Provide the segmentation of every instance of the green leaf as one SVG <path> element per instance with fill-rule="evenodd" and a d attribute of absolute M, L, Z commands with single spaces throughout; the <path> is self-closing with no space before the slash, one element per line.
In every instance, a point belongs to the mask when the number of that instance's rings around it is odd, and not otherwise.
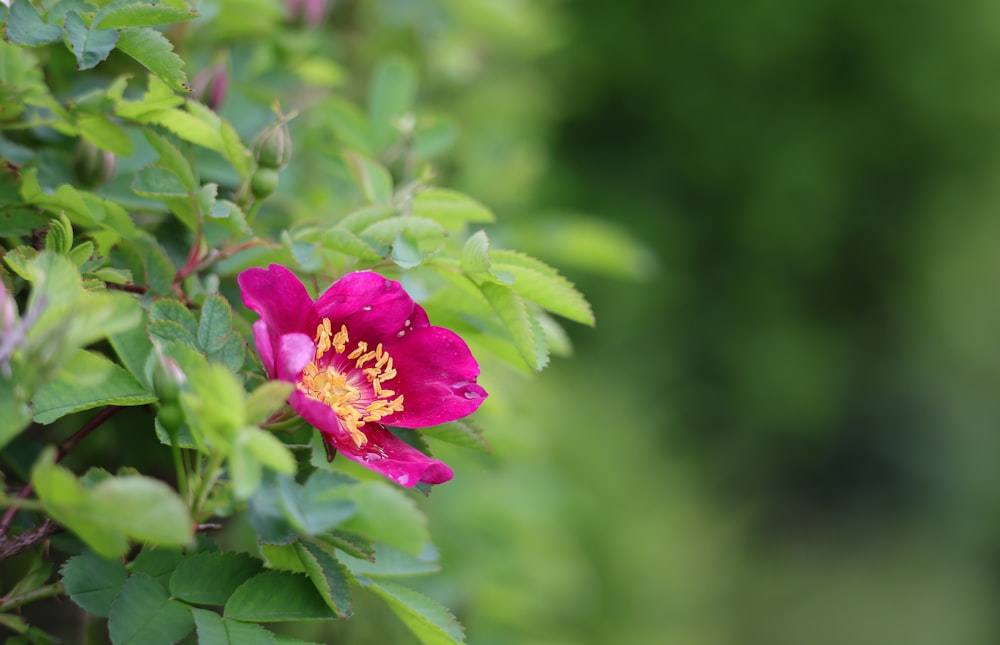
<path fill-rule="evenodd" d="M 141 573 L 135 573 L 128 579 L 114 603 L 109 614 L 108 628 L 112 643 L 116 645 L 169 645 L 183 638 L 193 629 L 194 623 L 190 611 L 182 603 L 169 598 L 167 591 L 153 578 Z"/>
<path fill-rule="evenodd" d="M 190 162 L 171 140 L 154 132 L 150 129 L 145 129 L 143 134 L 156 151 L 159 157 L 158 164 L 175 175 L 183 185 L 185 194 L 194 192 L 199 186 L 199 180 L 195 171 Z"/>
<path fill-rule="evenodd" d="M 59 25 L 46 24 L 38 12 L 29 0 L 15 0 L 10 6 L 7 22 L 7 39 L 13 43 L 34 47 L 53 42 L 62 36 L 62 30 Z"/>
<path fill-rule="evenodd" d="M 381 259 L 381 255 L 370 245 L 352 232 L 338 225 L 327 230 L 323 236 L 323 243 L 326 248 L 346 254 L 364 260 L 372 261 Z"/>
<path fill-rule="evenodd" d="M 199 645 L 277 645 L 273 634 L 258 625 L 229 619 L 224 619 L 212 611 L 193 608 L 192 612 L 196 627 Z"/>
<path fill-rule="evenodd" d="M 377 583 L 371 582 L 366 587 L 382 598 L 424 645 L 453 645 L 465 643 L 464 630 L 449 610 L 436 601 L 408 588 L 386 581 L 381 581 Z"/>
<path fill-rule="evenodd" d="M 424 550 L 417 557 L 381 543 L 377 543 L 377 556 L 373 562 L 368 559 L 361 559 L 352 557 L 346 554 L 338 554 L 338 558 L 355 576 L 395 577 L 419 575 L 438 572 L 440 568 L 438 551 L 429 543 L 425 544 Z"/>
<path fill-rule="evenodd" d="M 245 360 L 246 345 L 242 337 L 235 329 L 226 339 L 222 346 L 208 352 L 208 357 L 210 361 L 221 364 L 233 372 L 238 372 L 244 364 Z"/>
<path fill-rule="evenodd" d="M 37 57 L 30 51 L 4 41 L 0 41 L 0 119 L 5 121 L 15 119 L 23 113 L 27 105 L 51 100 Z"/>
<path fill-rule="evenodd" d="M 392 178 L 387 169 L 375 161 L 352 151 L 345 151 L 343 155 L 351 175 L 368 203 L 378 203 L 387 202 L 392 198 L 393 190 Z"/>
<path fill-rule="evenodd" d="M 75 533 L 98 554 L 109 558 L 121 556 L 127 550 L 129 538 L 167 546 L 179 546 L 189 543 L 193 536 L 193 527 L 187 508 L 174 491 L 160 481 L 140 476 L 129 476 L 108 478 L 87 489 L 67 470 L 54 464 L 55 450 L 48 447 L 39 457 L 32 470 L 31 480 L 46 512 L 54 519 Z"/>
<path fill-rule="evenodd" d="M 178 550 L 152 547 L 146 545 L 130 565 L 131 573 L 143 573 L 153 578 L 165 588 L 168 586 L 169 579 L 178 566 L 185 560 L 185 555 Z"/>
<path fill-rule="evenodd" d="M 490 453 L 491 449 L 481 428 L 468 419 L 464 419 L 444 424 L 419 429 L 423 434 L 455 445 L 480 451 Z"/>
<path fill-rule="evenodd" d="M 334 97 L 322 104 L 320 111 L 330 121 L 330 125 L 334 132 L 346 147 L 368 156 L 376 154 L 372 142 L 371 127 L 367 117 L 359 108 L 349 101 Z"/>
<path fill-rule="evenodd" d="M 145 113 L 141 116 L 144 122 L 157 124 L 162 126 L 182 139 L 218 152 L 223 152 L 226 147 L 222 137 L 220 123 L 211 124 L 187 111 L 174 108 L 168 108 Z M 195 103 L 189 101 L 187 105 L 190 109 Z"/>
<path fill-rule="evenodd" d="M 345 567 L 325 551 L 313 544 L 299 541 L 294 546 L 308 576 L 324 601 L 340 618 L 345 619 L 351 616 L 351 608 L 350 575 Z"/>
<path fill-rule="evenodd" d="M 469 223 L 489 223 L 495 220 L 493 213 L 483 205 L 470 197 L 458 192 L 436 188 L 419 193 L 413 201 L 412 214 L 436 221 L 442 226 L 451 231 L 459 231 Z"/>
<path fill-rule="evenodd" d="M 217 294 L 210 294 L 204 299 L 198 331 L 198 340 L 201 347 L 208 353 L 217 352 L 225 343 L 232 330 L 232 309 L 227 299 Z"/>
<path fill-rule="evenodd" d="M 490 271 L 491 265 L 489 253 L 489 242 L 485 231 L 479 231 L 468 238 L 463 247 L 461 255 L 461 267 L 463 271 L 468 274 L 486 273 Z"/>
<path fill-rule="evenodd" d="M 125 370 L 102 355 L 80 349 L 62 368 L 54 380 L 41 388 L 36 394 L 33 401 L 35 410 L 34 419 L 37 423 L 47 424 L 69 414 L 107 405 L 132 406 L 154 402 L 157 398 L 149 392 Z"/>
<path fill-rule="evenodd" d="M 344 486 L 350 481 L 336 473 L 320 469 L 313 472 L 304 485 L 300 485 L 291 478 L 285 477 L 279 479 L 280 505 L 288 522 L 300 532 L 309 535 L 317 535 L 331 530 L 355 515 L 358 509 L 355 502 L 344 498 L 346 490 L 353 489 L 353 486 Z"/>
<path fill-rule="evenodd" d="M 314 537 L 314 539 L 336 549 L 338 549 L 352 558 L 371 562 L 375 562 L 375 547 L 373 542 L 351 533 L 337 530 L 319 535 Z"/>
<path fill-rule="evenodd" d="M 171 87 L 156 75 L 148 75 L 148 89 L 140 100 L 126 100 L 119 98 L 116 105 L 117 116 L 142 122 L 147 116 L 164 110 L 182 105 L 185 100 L 181 97 L 176 95 Z"/>
<path fill-rule="evenodd" d="M 119 39 L 119 31 L 112 29 L 89 29 L 82 18 L 74 11 L 68 11 L 65 16 L 64 25 L 65 39 L 67 46 L 77 59 L 79 70 L 91 69 L 107 58 Z"/>
<path fill-rule="evenodd" d="M 180 22 L 192 19 L 199 15 L 195 10 L 172 7 L 168 4 L 133 0 L 121 0 L 109 4 L 99 11 L 94 17 L 91 25 L 95 28 L 117 28 L 147 26 Z"/>
<path fill-rule="evenodd" d="M 215 449 L 225 451 L 246 423 L 245 418 L 245 392 L 233 373 L 223 366 L 214 364 L 189 370 L 181 362 L 181 366 L 186 373 L 190 390 L 182 393 L 181 400 L 192 429 L 210 441 Z"/>
<path fill-rule="evenodd" d="M 224 605 L 236 589 L 245 582 L 262 571 L 263 563 L 258 559 L 244 553 L 229 552 L 202 553 L 189 556 L 176 569 L 169 580 L 169 590 L 173 596 L 190 603 L 206 605 Z"/>
<path fill-rule="evenodd" d="M 64 213 L 60 213 L 58 217 L 49 221 L 48 228 L 45 239 L 45 249 L 59 254 L 66 255 L 71 251 L 73 243 L 73 232 L 72 225 Z"/>
<path fill-rule="evenodd" d="M 246 402 L 247 418 L 247 424 L 258 425 L 262 423 L 274 412 L 283 406 L 294 388 L 294 384 L 278 381 L 267 381 L 249 395 Z"/>
<path fill-rule="evenodd" d="M 130 186 L 133 192 L 141 196 L 152 198 L 175 197 L 188 197 L 189 193 L 181 180 L 171 171 L 158 165 L 151 165 L 140 169 L 135 175 Z"/>
<path fill-rule="evenodd" d="M 191 334 L 192 339 L 196 338 L 198 334 L 199 324 L 197 320 L 188 308 L 179 301 L 171 298 L 159 298 L 151 304 L 149 317 L 151 321 L 170 321 L 178 324 Z"/>
<path fill-rule="evenodd" d="M 103 115 L 80 116 L 77 122 L 77 126 L 85 139 L 99 148 L 105 150 L 121 157 L 131 156 L 133 152 L 133 145 L 124 129 Z"/>
<path fill-rule="evenodd" d="M 304 575 L 283 571 L 266 571 L 243 583 L 233 594 L 225 606 L 224 617 L 251 622 L 263 622 L 309 620 L 336 618 L 337 614 L 330 609 L 309 578 Z"/>
<path fill-rule="evenodd" d="M 184 61 L 174 53 L 172 44 L 159 31 L 146 27 L 131 27 L 121 30 L 117 45 L 118 49 L 134 59 L 152 72 L 172 88 L 181 91 L 188 91 L 187 77 L 183 70 Z"/>
<path fill-rule="evenodd" d="M 181 325 L 175 322 L 166 320 L 152 321 L 147 325 L 146 329 L 150 337 L 165 343 L 177 342 L 192 346 L 197 348 L 197 338 Z"/>
<path fill-rule="evenodd" d="M 524 302 L 520 298 L 510 286 L 487 282 L 479 285 L 480 290 L 498 315 L 513 341 L 515 346 L 530 368 L 537 370 L 542 368 L 547 360 L 546 352 L 539 344 Z"/>
<path fill-rule="evenodd" d="M 1 449 L 30 424 L 31 420 L 30 408 L 16 395 L 14 382 L 5 378 L 0 378 L 0 418 L 4 419 L 4 423 L 0 424 L 0 447 Z"/>
<path fill-rule="evenodd" d="M 88 550 L 64 562 L 60 570 L 61 579 L 70 598 L 83 609 L 96 616 L 107 617 L 115 599 L 129 575 L 125 567 L 118 559 L 105 559 Z"/>
<path fill-rule="evenodd" d="M 410 63 L 402 58 L 395 57 L 387 60 L 376 70 L 369 92 L 369 110 L 373 137 L 376 149 L 381 150 L 392 144 L 399 135 L 398 122 L 404 115 L 413 111 L 417 88 L 416 71 Z"/>
<path fill-rule="evenodd" d="M 339 527 L 375 540 L 384 542 L 411 554 L 418 554 L 430 538 L 425 516 L 421 513 L 412 499 L 401 490 L 379 481 L 373 481 L 336 489 L 337 496 L 353 501 L 357 506 L 357 513 Z"/>
<path fill-rule="evenodd" d="M 521 296 L 554 313 L 574 321 L 593 326 L 595 321 L 591 307 L 570 281 L 558 274 L 555 269 L 527 255 L 509 251 L 495 251 L 491 253 L 494 272 L 502 272 L 513 277 L 513 289 Z"/>

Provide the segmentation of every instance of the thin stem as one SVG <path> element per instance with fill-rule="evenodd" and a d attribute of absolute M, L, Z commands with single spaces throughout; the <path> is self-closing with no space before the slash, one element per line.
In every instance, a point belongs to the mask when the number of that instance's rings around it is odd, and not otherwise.
<path fill-rule="evenodd" d="M 37 511 L 42 510 L 42 506 L 39 501 L 35 500 L 22 499 L 18 497 L 9 497 L 4 495 L 0 495 L 0 507 L 15 507 L 21 510 Z"/>
<path fill-rule="evenodd" d="M 196 493 L 194 503 L 192 507 L 192 516 L 197 519 L 202 506 L 206 501 L 219 476 L 223 459 L 223 455 L 220 451 L 212 454 L 207 465 Z"/>
<path fill-rule="evenodd" d="M 18 596 L 0 598 L 0 607 L 4 610 L 13 609 L 35 601 L 64 594 L 66 590 L 62 582 L 56 582 L 48 585 L 37 588 Z"/>

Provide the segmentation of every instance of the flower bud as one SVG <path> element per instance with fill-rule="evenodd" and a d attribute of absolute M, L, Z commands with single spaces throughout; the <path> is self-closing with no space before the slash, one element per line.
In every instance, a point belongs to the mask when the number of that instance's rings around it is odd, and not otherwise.
<path fill-rule="evenodd" d="M 98 186 L 110 180 L 114 175 L 116 164 L 115 154 L 101 149 L 85 139 L 80 138 L 77 147 L 73 165 L 75 175 L 83 187 L 90 188 Z"/>
<path fill-rule="evenodd" d="M 280 169 L 286 166 L 291 159 L 292 151 L 291 136 L 285 118 L 280 118 L 259 133 L 254 143 L 254 156 L 258 165 L 265 168 Z"/>
<path fill-rule="evenodd" d="M 251 178 L 251 185 L 254 196 L 258 199 L 262 199 L 267 197 L 275 191 L 279 183 L 279 176 L 278 171 L 272 168 L 262 167 L 258 167 Z"/>
<path fill-rule="evenodd" d="M 175 360 L 161 354 L 158 358 L 153 374 L 153 383 L 155 391 L 163 407 L 174 404 L 179 400 L 180 388 L 186 379 L 186 376 Z"/>
<path fill-rule="evenodd" d="M 193 95 L 201 102 L 213 110 L 218 111 L 226 97 L 228 86 L 228 73 L 225 63 L 220 63 L 199 72 L 193 82 Z"/>

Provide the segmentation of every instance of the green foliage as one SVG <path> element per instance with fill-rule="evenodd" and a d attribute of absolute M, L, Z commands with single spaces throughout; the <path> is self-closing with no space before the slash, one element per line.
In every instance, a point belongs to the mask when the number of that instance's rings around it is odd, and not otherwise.
<path fill-rule="evenodd" d="M 260 623 L 347 619 L 355 610 L 354 589 L 369 588 L 424 643 L 460 643 L 465 638 L 456 620 L 434 600 L 383 579 L 426 574 L 440 569 L 427 520 L 417 497 L 338 460 L 330 464 L 316 434 L 285 404 L 295 384 L 270 381 L 252 345 L 253 317 L 242 305 L 235 277 L 243 268 L 281 262 L 319 291 L 348 271 L 370 269 L 403 281 L 436 323 L 459 331 L 485 367 L 504 364 L 529 373 L 547 365 L 549 349 L 568 350 L 566 334 L 550 314 L 592 326 L 591 308 L 571 283 L 539 259 L 493 247 L 494 230 L 472 230 L 497 220 L 488 205 L 445 186 L 446 153 L 457 138 L 458 125 L 423 102 L 421 64 L 400 52 L 351 70 L 326 39 L 281 20 L 276 2 L 196 4 L 178 0 L 14 1 L 5 15 L 6 42 L 0 42 L 0 286 L 0 449 L 11 470 L 5 504 L 26 508 L 13 525 L 14 508 L 0 523 L 0 536 L 19 530 L 29 547 L 46 540 L 55 523 L 66 531 L 48 547 L 69 556 L 53 581 L 48 556 L 38 556 L 10 597 L 66 595 L 87 613 L 106 618 L 111 643 L 155 644 L 195 638 L 202 643 L 305 643 L 272 633 Z M 464 420 L 426 429 L 431 439 L 489 453 L 484 430 L 474 421 Z M 221 69 L 230 95 L 224 101 L 188 92 L 211 66 Z M 26 639 L 48 639 L 3 605 L 0 621 Z M 399 430 L 400 436 L 425 453 L 431 449 L 419 432 Z M 243 542 L 223 530 L 217 542 L 204 534 L 231 526 L 246 532 Z"/>

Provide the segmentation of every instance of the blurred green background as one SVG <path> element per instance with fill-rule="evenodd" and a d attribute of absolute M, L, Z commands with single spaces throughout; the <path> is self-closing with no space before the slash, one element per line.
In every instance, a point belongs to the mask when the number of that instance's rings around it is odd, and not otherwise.
<path fill-rule="evenodd" d="M 889 644 L 1000 642 L 1000 532 L 997 472 L 1000 364 L 1000 217 L 1000 5 L 980 0 L 957 3 L 757 0 L 409 2 L 397 1 L 342 6 L 342 14 L 376 34 L 356 49 L 373 57 L 394 49 L 421 61 L 424 101 L 453 113 L 462 131 L 446 180 L 495 207 L 502 223 L 493 234 L 557 264 L 594 301 L 598 327 L 571 329 L 577 352 L 531 380 L 488 372 L 492 458 L 439 450 L 456 468 L 456 481 L 435 491 L 428 503 L 445 570 L 425 587 L 459 613 L 472 643 Z M 608 247 L 634 249 L 630 256 L 597 247 L 581 255 L 569 238 L 580 226 L 607 227 Z"/>

